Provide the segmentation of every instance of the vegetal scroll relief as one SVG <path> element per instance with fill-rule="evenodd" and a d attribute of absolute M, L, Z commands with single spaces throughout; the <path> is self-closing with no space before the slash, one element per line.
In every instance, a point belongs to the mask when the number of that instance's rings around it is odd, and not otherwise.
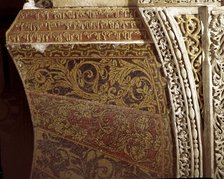
<path fill-rule="evenodd" d="M 167 11 L 160 8 L 156 9 L 148 8 L 140 8 L 140 11 L 144 20 L 155 43 L 157 48 L 165 75 L 167 76 L 169 92 L 173 111 L 173 120 L 175 128 L 177 151 L 177 177 L 187 177 L 192 176 L 197 177 L 202 176 L 202 154 L 200 132 L 200 115 L 198 102 L 195 96 L 196 92 L 195 84 L 191 82 L 193 81 L 193 73 L 187 67 L 190 62 L 188 58 L 183 52 L 185 50 L 180 44 L 180 37 L 177 38 L 177 34 L 181 34 L 178 30 L 173 24 L 172 18 Z"/>

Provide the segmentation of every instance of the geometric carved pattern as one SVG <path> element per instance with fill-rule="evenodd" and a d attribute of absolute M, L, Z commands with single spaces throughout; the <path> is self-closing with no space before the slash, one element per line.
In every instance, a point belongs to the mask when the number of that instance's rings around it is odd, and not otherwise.
<path fill-rule="evenodd" d="M 201 27 L 200 20 L 198 16 L 199 15 L 177 15 L 175 18 L 179 26 L 183 36 L 185 44 L 189 57 L 191 63 L 197 90 L 199 102 L 201 113 L 202 115 L 204 105 L 203 104 L 203 95 L 202 76 L 202 53 L 201 36 L 202 32 L 201 31 Z"/>
<path fill-rule="evenodd" d="M 189 71 L 187 67 L 190 63 L 187 57 L 181 52 L 187 49 L 183 49 L 184 41 L 180 47 L 181 40 L 177 38 L 175 34 L 180 33 L 173 25 L 174 17 L 169 16 L 166 10 L 157 9 L 159 10 L 149 8 L 140 8 L 140 11 L 145 22 L 148 27 L 150 33 L 157 48 L 163 68 L 164 72 L 168 79 L 170 97 L 172 105 L 173 113 L 173 120 L 175 127 L 176 140 L 177 150 L 177 177 L 186 177 L 193 176 L 197 177 L 202 176 L 202 152 L 200 128 L 200 115 L 199 106 L 197 102 L 197 97 L 193 95 L 196 94 L 196 90 L 195 85 L 192 81 L 193 77 L 192 71 Z"/>
<path fill-rule="evenodd" d="M 34 125 L 35 132 L 41 129 L 47 132 L 53 133 L 73 142 L 76 145 L 86 146 L 89 148 L 96 149 L 116 159 L 130 163 L 131 165 L 140 167 L 155 177 L 165 177 L 172 176 L 173 169 L 172 144 L 171 146 L 172 140 L 169 127 L 167 125 L 167 117 L 165 116 L 155 114 L 127 108 L 101 104 L 94 102 L 87 102 L 84 100 L 79 100 L 72 98 L 62 97 L 58 97 L 54 95 L 47 95 L 37 94 L 29 92 L 28 94 Z M 41 163 L 45 160 L 39 160 L 39 156 L 35 156 L 34 161 L 38 164 L 38 159 Z M 55 167 L 44 162 L 42 166 L 45 169 L 44 165 Z M 43 148 L 37 147 L 36 150 L 46 150 Z M 36 154 L 40 154 L 40 152 L 35 152 Z M 54 162 L 52 159 L 48 162 Z M 56 168 L 52 171 L 56 172 Z"/>

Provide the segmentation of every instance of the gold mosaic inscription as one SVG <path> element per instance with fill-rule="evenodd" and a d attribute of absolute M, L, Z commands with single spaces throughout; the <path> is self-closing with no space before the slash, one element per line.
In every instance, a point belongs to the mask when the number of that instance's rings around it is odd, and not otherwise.
<path fill-rule="evenodd" d="M 7 39 L 8 43 L 40 43 L 63 42 L 83 42 L 106 41 L 123 41 L 144 40 L 148 39 L 147 31 L 144 26 L 137 12 L 137 8 L 110 8 L 99 8 L 95 9 L 89 8 L 85 8 L 63 9 L 59 9 L 51 11 L 49 10 L 27 10 L 21 11 L 16 19 L 17 23 L 11 27 L 7 34 Z"/>

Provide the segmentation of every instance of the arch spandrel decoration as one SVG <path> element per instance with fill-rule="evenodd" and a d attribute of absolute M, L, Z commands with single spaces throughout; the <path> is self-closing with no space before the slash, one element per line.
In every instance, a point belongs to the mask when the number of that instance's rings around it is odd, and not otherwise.
<path fill-rule="evenodd" d="M 201 134 L 201 124 L 200 113 L 196 93 L 194 80 L 190 63 L 186 49 L 180 34 L 180 32 L 175 23 L 174 17 L 169 14 L 168 10 L 160 8 L 140 8 L 140 11 L 155 43 L 161 60 L 164 72 L 168 79 L 169 90 L 173 113 L 173 122 L 174 122 L 177 146 L 177 176 L 182 177 L 193 176 L 197 177 L 202 176 L 202 157 Z"/>
<path fill-rule="evenodd" d="M 220 1 L 206 2 L 130 1 L 124 0 L 110 2 L 112 7 L 105 7 L 106 1 L 94 1 L 85 8 L 84 1 L 67 0 L 64 6 L 69 8 L 62 8 L 61 1 L 53 0 L 53 9 L 22 10 L 19 14 L 7 33 L 7 46 L 16 65 L 24 84 L 31 111 L 35 134 L 35 145 L 34 158 L 31 178 L 61 178 L 66 175 L 71 178 L 84 177 L 90 178 L 99 177 L 117 178 L 122 177 L 136 178 L 181 177 L 193 177 L 214 176 L 222 179 L 222 166 L 219 151 L 222 147 L 222 135 L 219 135 L 220 115 L 216 115 L 216 109 L 208 107 L 213 98 L 211 91 L 218 89 L 204 80 L 207 73 L 207 67 L 202 66 L 208 55 L 208 43 L 211 50 L 213 47 L 217 53 L 209 52 L 215 56 L 221 52 L 221 45 L 213 42 L 218 41 L 215 29 L 208 31 L 212 37 L 202 44 L 202 36 L 211 26 L 219 24 L 222 28 L 221 16 L 212 16 L 210 26 L 207 20 L 211 11 L 204 16 L 199 10 L 206 11 L 196 6 L 208 5 L 219 6 Z M 214 94 L 218 96 L 213 102 L 222 106 L 219 88 Z M 215 74 L 222 65 L 212 70 L 211 77 L 223 76 Z M 208 147 L 204 144 L 202 138 L 210 140 Z M 206 94 L 210 94 L 209 98 L 203 99 Z M 217 131 L 214 138 L 211 131 Z M 196 7 L 178 7 L 187 5 Z M 179 6 L 169 8 L 164 6 Z M 202 84 L 205 89 L 202 94 Z M 214 154 L 215 161 L 211 160 Z M 217 122 L 213 123 L 215 117 Z"/>

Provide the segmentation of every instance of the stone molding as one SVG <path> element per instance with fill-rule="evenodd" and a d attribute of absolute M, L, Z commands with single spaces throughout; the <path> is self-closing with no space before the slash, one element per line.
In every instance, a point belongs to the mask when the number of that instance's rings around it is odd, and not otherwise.
<path fill-rule="evenodd" d="M 95 7 L 104 6 L 196 6 L 215 5 L 220 5 L 222 1 L 218 0 L 199 0 L 201 1 L 193 0 L 190 1 L 186 0 L 112 0 L 114 1 L 106 0 L 81 0 L 83 1 L 77 0 L 63 0 L 65 1 L 57 0 L 52 0 L 54 8 L 55 7 L 72 7 L 87 6 L 85 7 L 91 6 Z"/>
<path fill-rule="evenodd" d="M 190 68 L 190 63 L 181 34 L 175 23 L 175 20 L 166 9 L 158 8 L 139 8 L 142 16 L 156 45 L 160 58 L 164 72 L 168 80 L 168 86 L 173 113 L 174 131 L 176 137 L 177 157 L 177 177 L 202 177 L 202 157 L 201 130 L 201 123 L 199 107 L 196 95 L 195 97 L 196 91 L 192 71 Z"/>

